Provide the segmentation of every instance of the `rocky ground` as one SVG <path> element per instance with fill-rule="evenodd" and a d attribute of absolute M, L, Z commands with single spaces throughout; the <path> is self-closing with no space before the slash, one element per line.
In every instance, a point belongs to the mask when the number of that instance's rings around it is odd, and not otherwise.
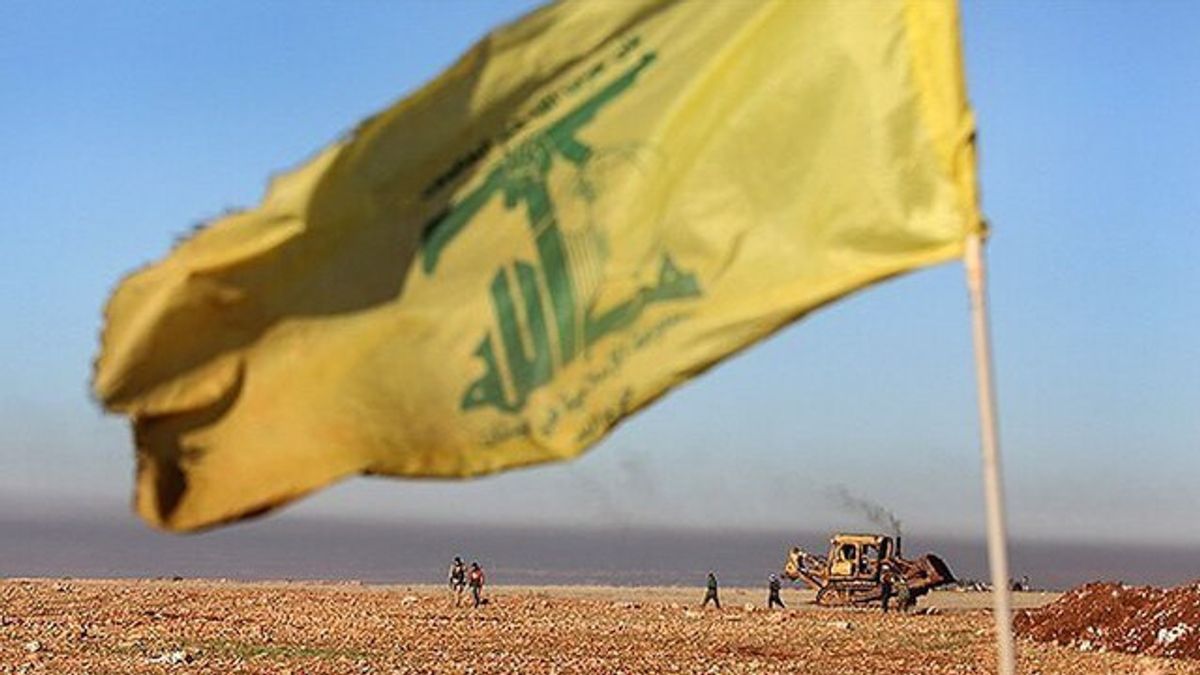
<path fill-rule="evenodd" d="M 490 603 L 482 609 L 456 608 L 441 588 L 309 583 L 242 584 L 205 581 L 125 581 L 11 580 L 0 582 L 0 673 L 809 673 L 994 673 L 993 639 L 985 594 L 939 593 L 923 600 L 934 612 L 901 616 L 863 610 L 828 610 L 802 605 L 811 596 L 784 591 L 793 609 L 771 612 L 761 610 L 761 591 L 725 590 L 725 611 L 696 609 L 697 589 L 501 588 L 489 590 Z M 1022 673 L 1200 673 L 1200 662 L 1097 652 L 1024 640 L 1019 645 Z M 1054 596 L 1022 595 L 1017 602 L 1027 606 L 1048 603 Z"/>
<path fill-rule="evenodd" d="M 1019 613 L 1015 622 L 1017 632 L 1034 640 L 1073 647 L 1080 650 L 1111 651 L 1198 660 L 1196 666 L 1200 670 L 1200 581 L 1167 589 L 1144 586 L 1130 586 L 1117 583 L 1093 583 L 1082 586 L 1039 608 Z"/>

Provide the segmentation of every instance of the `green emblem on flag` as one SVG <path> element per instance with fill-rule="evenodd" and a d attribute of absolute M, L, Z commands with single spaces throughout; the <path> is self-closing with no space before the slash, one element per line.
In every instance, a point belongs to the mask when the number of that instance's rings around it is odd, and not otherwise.
<path fill-rule="evenodd" d="M 507 413 L 522 410 L 531 392 L 548 383 L 556 372 L 608 334 L 628 327 L 653 303 L 700 296 L 700 288 L 693 274 L 680 270 L 665 252 L 660 258 L 656 284 L 640 289 L 626 300 L 598 313 L 590 307 L 579 308 L 577 270 L 582 261 L 573 259 L 572 251 L 563 234 L 547 180 L 555 160 L 564 161 L 582 173 L 597 153 L 575 136 L 598 112 L 634 84 L 641 73 L 656 60 L 654 52 L 645 54 L 634 66 L 558 120 L 505 153 L 483 183 L 429 223 L 425 230 L 421 256 L 424 273 L 433 274 L 446 248 L 492 198 L 500 193 L 508 210 L 523 205 L 538 256 L 537 265 L 520 259 L 496 271 L 489 288 L 497 328 L 484 336 L 473 354 L 484 361 L 485 374 L 469 385 L 460 403 L 463 410 L 489 405 Z M 583 177 L 573 194 L 588 202 L 595 200 L 595 187 Z M 551 317 L 546 317 L 543 288 L 547 289 Z M 594 248 L 604 248 L 600 233 L 594 231 Z M 500 358 L 511 384 L 506 389 Z M 550 325 L 557 339 L 551 340 Z"/>

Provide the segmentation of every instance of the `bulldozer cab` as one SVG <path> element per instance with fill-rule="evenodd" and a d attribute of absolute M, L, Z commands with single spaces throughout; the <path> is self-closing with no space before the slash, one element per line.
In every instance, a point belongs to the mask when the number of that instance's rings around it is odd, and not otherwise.
<path fill-rule="evenodd" d="M 839 534 L 831 539 L 828 560 L 828 578 L 867 580 L 878 580 L 881 568 L 881 563 L 891 555 L 892 547 L 891 537 L 880 535 L 867 535 Z"/>

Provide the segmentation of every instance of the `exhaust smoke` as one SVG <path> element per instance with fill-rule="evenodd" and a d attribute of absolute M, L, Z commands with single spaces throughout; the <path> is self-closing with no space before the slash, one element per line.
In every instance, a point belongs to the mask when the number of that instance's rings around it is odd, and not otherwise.
<path fill-rule="evenodd" d="M 890 510 L 879 504 L 852 494 L 845 486 L 835 485 L 828 489 L 829 496 L 845 511 L 865 516 L 870 522 L 885 530 L 894 537 L 898 538 L 902 535 L 900 519 Z"/>

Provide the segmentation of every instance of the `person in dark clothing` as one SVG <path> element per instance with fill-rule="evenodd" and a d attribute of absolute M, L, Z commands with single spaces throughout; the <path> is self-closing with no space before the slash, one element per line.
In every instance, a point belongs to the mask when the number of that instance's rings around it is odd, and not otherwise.
<path fill-rule="evenodd" d="M 781 583 L 776 574 L 770 574 L 768 587 L 769 591 L 768 602 L 768 610 L 777 606 L 782 609 L 786 608 L 780 597 Z"/>
<path fill-rule="evenodd" d="M 454 597 L 455 607 L 459 606 L 467 583 L 467 571 L 465 565 L 460 557 L 456 556 L 455 557 L 448 573 L 448 585 Z"/>
<path fill-rule="evenodd" d="M 721 606 L 718 594 L 718 583 L 717 578 L 714 572 L 709 571 L 707 578 L 707 585 L 706 592 L 702 607 L 706 607 L 711 600 L 719 611 Z"/>
<path fill-rule="evenodd" d="M 468 584 L 471 591 L 473 602 L 473 607 L 477 608 L 484 603 L 482 596 L 482 591 L 485 581 L 485 577 L 484 572 L 477 561 L 473 561 L 467 576 Z"/>

